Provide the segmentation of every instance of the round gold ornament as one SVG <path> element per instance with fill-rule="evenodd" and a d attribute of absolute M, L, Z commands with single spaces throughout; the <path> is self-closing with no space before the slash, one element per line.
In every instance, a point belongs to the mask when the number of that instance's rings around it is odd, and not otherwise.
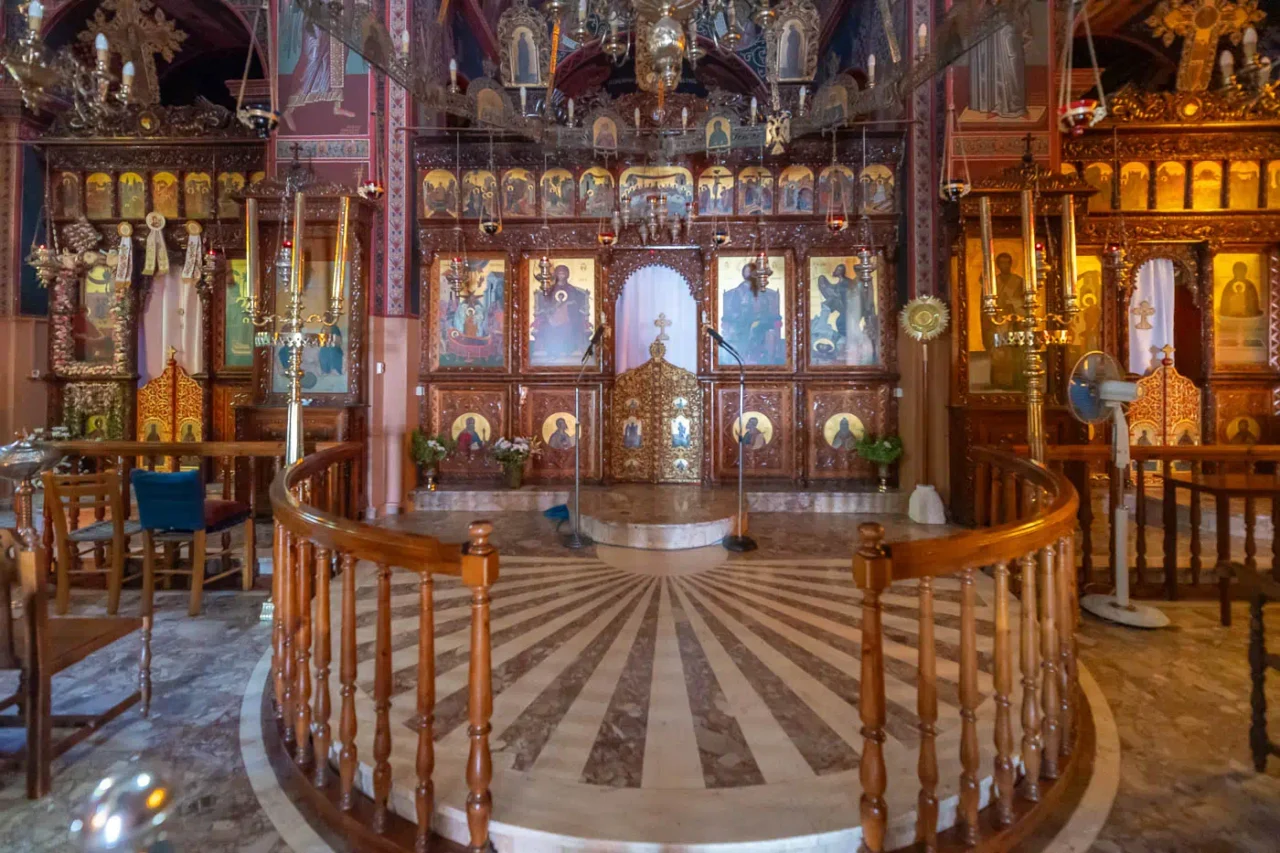
<path fill-rule="evenodd" d="M 933 296 L 916 297 L 906 304 L 901 313 L 901 323 L 904 330 L 917 341 L 928 342 L 941 335 L 946 328 L 949 321 L 949 313 L 945 303 Z"/>

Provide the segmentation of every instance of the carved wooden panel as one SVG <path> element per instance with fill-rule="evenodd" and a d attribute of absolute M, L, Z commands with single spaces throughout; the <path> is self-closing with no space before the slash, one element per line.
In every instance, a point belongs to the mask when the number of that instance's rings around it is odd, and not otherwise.
<path fill-rule="evenodd" d="M 219 382 L 214 385 L 212 391 L 212 441 L 235 441 L 235 407 L 249 404 L 253 395 L 248 381 L 241 382 Z"/>
<path fill-rule="evenodd" d="M 801 420 L 806 426 L 806 472 L 810 479 L 870 478 L 876 475 L 875 466 L 856 456 L 854 444 L 866 431 L 876 436 L 885 433 L 889 425 L 896 422 L 896 406 L 889 383 L 876 385 L 840 385 L 808 386 L 805 391 L 805 405 Z"/>
<path fill-rule="evenodd" d="M 534 457 L 527 471 L 532 479 L 544 481 L 572 481 L 574 474 L 574 444 L 575 440 L 574 389 L 568 386 L 539 386 L 523 385 L 518 388 L 519 435 L 537 437 L 544 443 L 541 455 Z M 580 449 L 583 480 L 598 480 L 600 476 L 601 419 L 599 415 L 600 386 L 582 387 L 580 404 L 582 445 Z"/>
<path fill-rule="evenodd" d="M 760 479 L 793 479 L 796 472 L 796 434 L 793 385 L 789 384 L 747 384 L 741 432 L 746 438 L 743 449 L 744 477 Z M 711 435 L 714 457 L 714 476 L 722 481 L 737 477 L 739 393 L 737 383 L 714 383 Z"/>
<path fill-rule="evenodd" d="M 1250 387 L 1214 385 L 1208 393 L 1211 422 L 1214 431 L 1213 442 L 1220 444 L 1271 444 L 1277 440 L 1271 388 L 1254 385 Z"/>
<path fill-rule="evenodd" d="M 488 451 L 494 441 L 509 434 L 507 417 L 508 399 L 507 387 L 503 385 L 479 385 L 465 386 L 433 385 L 430 389 L 428 420 L 431 434 L 446 433 L 457 442 L 457 449 L 440 463 L 440 471 L 449 477 L 478 478 L 499 477 L 502 468 L 493 460 Z"/>

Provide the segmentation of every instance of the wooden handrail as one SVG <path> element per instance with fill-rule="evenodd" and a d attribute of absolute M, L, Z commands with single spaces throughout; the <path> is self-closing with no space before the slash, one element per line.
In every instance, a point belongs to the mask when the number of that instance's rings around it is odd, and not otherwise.
<path fill-rule="evenodd" d="M 1133 445 L 1129 448 L 1131 459 L 1158 461 L 1168 460 L 1181 461 L 1226 461 L 1231 462 L 1262 461 L 1280 461 L 1280 445 L 1187 445 L 1155 446 Z M 1046 461 L 1109 461 L 1112 457 L 1112 449 L 1109 444 L 1089 445 L 1051 445 L 1046 447 Z M 1029 451 L 1025 445 L 1012 447 L 1013 452 L 1025 456 Z"/>
<path fill-rule="evenodd" d="M 49 442 L 65 454 L 96 457 L 135 456 L 266 457 L 283 457 L 285 450 L 283 442 L 257 441 L 235 442 L 163 442 L 73 440 Z"/>
<path fill-rule="evenodd" d="M 1031 461 L 1000 450 L 979 447 L 970 449 L 970 459 L 976 463 L 994 464 L 1022 478 L 1025 483 L 1043 490 L 1048 498 L 1048 504 L 1035 517 L 977 530 L 965 531 L 944 537 L 887 543 L 882 547 L 892 559 L 893 580 L 901 580 L 951 575 L 966 569 L 1003 563 L 1052 544 L 1075 529 L 1079 502 L 1076 491 L 1065 477 Z"/>

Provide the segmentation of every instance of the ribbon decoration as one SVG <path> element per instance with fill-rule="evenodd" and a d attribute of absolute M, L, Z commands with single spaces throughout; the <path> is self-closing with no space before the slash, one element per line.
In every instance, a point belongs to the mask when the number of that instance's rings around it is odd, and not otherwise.
<path fill-rule="evenodd" d="M 114 282 L 118 285 L 131 285 L 133 272 L 132 241 L 133 228 L 128 222 L 122 222 L 118 227 L 118 232 L 120 239 L 117 251 L 116 265 L 114 275 Z"/>
<path fill-rule="evenodd" d="M 202 271 L 202 226 L 196 222 L 188 222 L 186 226 L 188 234 L 186 252 L 180 278 L 183 284 L 192 285 L 199 281 Z"/>
<path fill-rule="evenodd" d="M 149 230 L 146 245 L 146 251 L 143 270 L 143 275 L 166 274 L 169 270 L 169 262 L 167 248 L 164 242 L 163 231 L 166 221 L 163 215 L 153 211 L 147 215 L 145 220 Z"/>

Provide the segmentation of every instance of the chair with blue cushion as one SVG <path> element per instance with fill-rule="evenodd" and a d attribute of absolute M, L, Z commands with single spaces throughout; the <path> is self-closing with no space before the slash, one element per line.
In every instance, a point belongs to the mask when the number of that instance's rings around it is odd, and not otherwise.
<path fill-rule="evenodd" d="M 253 535 L 250 505 L 234 501 L 206 499 L 204 485 L 199 471 L 157 472 L 135 469 L 131 476 L 144 542 L 144 572 L 153 578 L 157 574 L 191 575 L 189 615 L 199 615 L 204 585 L 234 574 L 228 548 L 211 555 L 207 549 L 207 535 L 226 532 L 238 524 L 246 524 L 246 555 L 240 568 L 244 589 L 251 588 L 252 570 L 248 556 Z M 189 548 L 190 568 L 155 568 L 155 543 L 179 547 L 185 542 Z M 221 571 L 211 576 L 205 574 L 206 561 L 212 555 L 222 560 Z"/>

